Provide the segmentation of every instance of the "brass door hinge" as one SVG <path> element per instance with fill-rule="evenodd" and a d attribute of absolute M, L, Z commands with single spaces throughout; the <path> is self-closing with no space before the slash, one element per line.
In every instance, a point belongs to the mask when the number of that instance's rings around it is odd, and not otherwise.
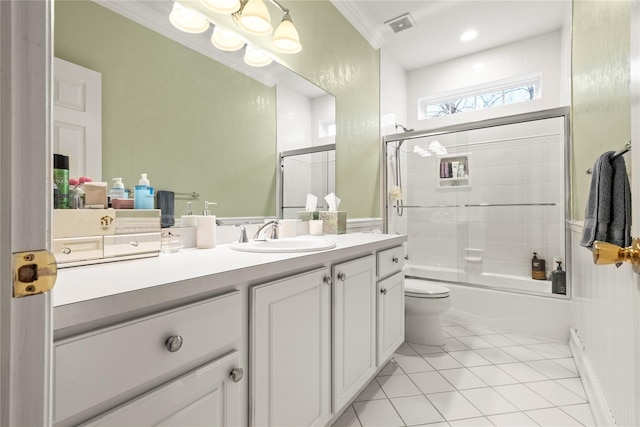
<path fill-rule="evenodd" d="M 53 254 L 45 250 L 36 251 L 13 253 L 13 294 L 14 298 L 44 293 L 50 291 L 54 286 L 57 275 L 57 264 Z"/>

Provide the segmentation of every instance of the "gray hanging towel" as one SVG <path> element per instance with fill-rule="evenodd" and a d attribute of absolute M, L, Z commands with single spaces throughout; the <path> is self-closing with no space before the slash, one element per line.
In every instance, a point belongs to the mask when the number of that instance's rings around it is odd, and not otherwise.
<path fill-rule="evenodd" d="M 582 237 L 580 245 L 591 249 L 594 241 L 606 241 L 607 237 L 608 227 L 611 220 L 611 209 L 613 178 L 613 169 L 610 163 L 610 158 L 615 152 L 611 151 L 603 154 L 597 159 L 592 169 L 592 175 L 589 194 L 585 212 L 585 218 Z"/>
<path fill-rule="evenodd" d="M 610 161 L 613 171 L 613 179 L 611 217 L 611 221 L 608 228 L 607 241 L 621 247 L 626 247 L 631 245 L 631 194 L 624 156 L 620 155 Z"/>
<path fill-rule="evenodd" d="M 161 227 L 166 228 L 175 225 L 174 210 L 174 192 L 161 190 L 157 192 L 157 206 L 161 211 Z"/>

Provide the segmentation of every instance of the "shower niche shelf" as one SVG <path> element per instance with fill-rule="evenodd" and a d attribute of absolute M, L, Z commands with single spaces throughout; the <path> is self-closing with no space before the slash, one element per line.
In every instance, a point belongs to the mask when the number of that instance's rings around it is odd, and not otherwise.
<path fill-rule="evenodd" d="M 470 174 L 469 167 L 469 153 L 459 154 L 438 157 L 437 180 L 437 184 L 438 188 L 460 188 L 469 187 L 469 178 Z"/>

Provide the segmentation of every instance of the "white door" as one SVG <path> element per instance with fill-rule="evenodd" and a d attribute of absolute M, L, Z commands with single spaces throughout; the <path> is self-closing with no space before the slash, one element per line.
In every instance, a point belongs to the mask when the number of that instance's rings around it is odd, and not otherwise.
<path fill-rule="evenodd" d="M 102 172 L 101 121 L 101 74 L 97 72 L 58 58 L 54 58 L 53 103 L 53 153 L 69 156 L 70 160 L 69 169 L 69 176 L 75 178 L 82 176 L 89 176 L 95 181 L 101 181 Z"/>
<path fill-rule="evenodd" d="M 404 303 L 404 273 L 400 272 L 378 283 L 377 336 L 377 365 L 379 366 L 387 360 L 404 341 L 405 304 Z"/>
<path fill-rule="evenodd" d="M 51 424 L 51 386 L 52 308 L 50 292 L 19 298 L 13 297 L 12 282 L 12 254 L 50 249 L 50 207 L 52 199 L 52 157 L 50 135 L 51 2 L 47 1 L 1 1 L 0 6 L 0 145 L 0 396 L 0 425 L 13 426 L 43 426 Z"/>
<path fill-rule="evenodd" d="M 331 311 L 330 302 L 331 288 L 327 269 L 323 268 L 279 281 L 253 287 L 251 291 L 250 354 L 251 389 L 250 394 L 250 423 L 254 426 L 296 427 L 325 425 L 331 416 L 330 401 L 330 331 Z"/>
<path fill-rule="evenodd" d="M 334 291 L 333 302 L 333 410 L 337 411 L 345 405 L 370 379 L 376 369 L 376 306 L 377 302 L 376 293 L 375 257 L 371 255 L 357 260 L 333 266 Z"/>

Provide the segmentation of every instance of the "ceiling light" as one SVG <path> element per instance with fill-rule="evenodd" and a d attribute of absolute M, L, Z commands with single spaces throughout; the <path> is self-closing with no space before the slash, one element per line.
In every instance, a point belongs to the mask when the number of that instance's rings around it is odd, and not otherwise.
<path fill-rule="evenodd" d="M 267 53 L 261 50 L 254 48 L 253 46 L 247 45 L 245 51 L 244 62 L 251 66 L 258 67 L 262 67 L 270 64 L 274 59 Z"/>
<path fill-rule="evenodd" d="M 269 13 L 267 8 L 263 0 L 247 0 L 246 2 L 239 12 L 238 21 L 240 26 L 245 30 L 252 34 L 259 35 L 267 35 L 272 33 L 273 29 Z"/>
<path fill-rule="evenodd" d="M 203 5 L 207 8 L 217 13 L 226 14 L 237 12 L 240 8 L 240 0 L 200 0 Z"/>
<path fill-rule="evenodd" d="M 224 51 L 235 51 L 239 50 L 243 47 L 245 43 L 237 36 L 233 33 L 229 31 L 218 26 L 216 26 L 213 31 L 211 38 L 211 43 L 217 48 Z"/>
<path fill-rule="evenodd" d="M 460 40 L 463 41 L 470 41 L 476 38 L 478 35 L 477 31 L 473 30 L 467 30 L 469 31 L 465 31 L 460 37 Z"/>
<path fill-rule="evenodd" d="M 286 12 L 283 17 L 281 22 L 275 31 L 273 39 L 271 43 L 272 47 L 278 51 L 284 53 L 291 53 L 291 54 L 300 52 L 302 48 L 297 30 L 292 21 L 288 12 Z"/>
<path fill-rule="evenodd" d="M 176 2 L 174 2 L 172 10 L 169 16 L 170 22 L 177 28 L 188 33 L 201 33 L 205 31 L 209 28 L 209 23 L 206 18 L 199 13 L 188 8 Z"/>

